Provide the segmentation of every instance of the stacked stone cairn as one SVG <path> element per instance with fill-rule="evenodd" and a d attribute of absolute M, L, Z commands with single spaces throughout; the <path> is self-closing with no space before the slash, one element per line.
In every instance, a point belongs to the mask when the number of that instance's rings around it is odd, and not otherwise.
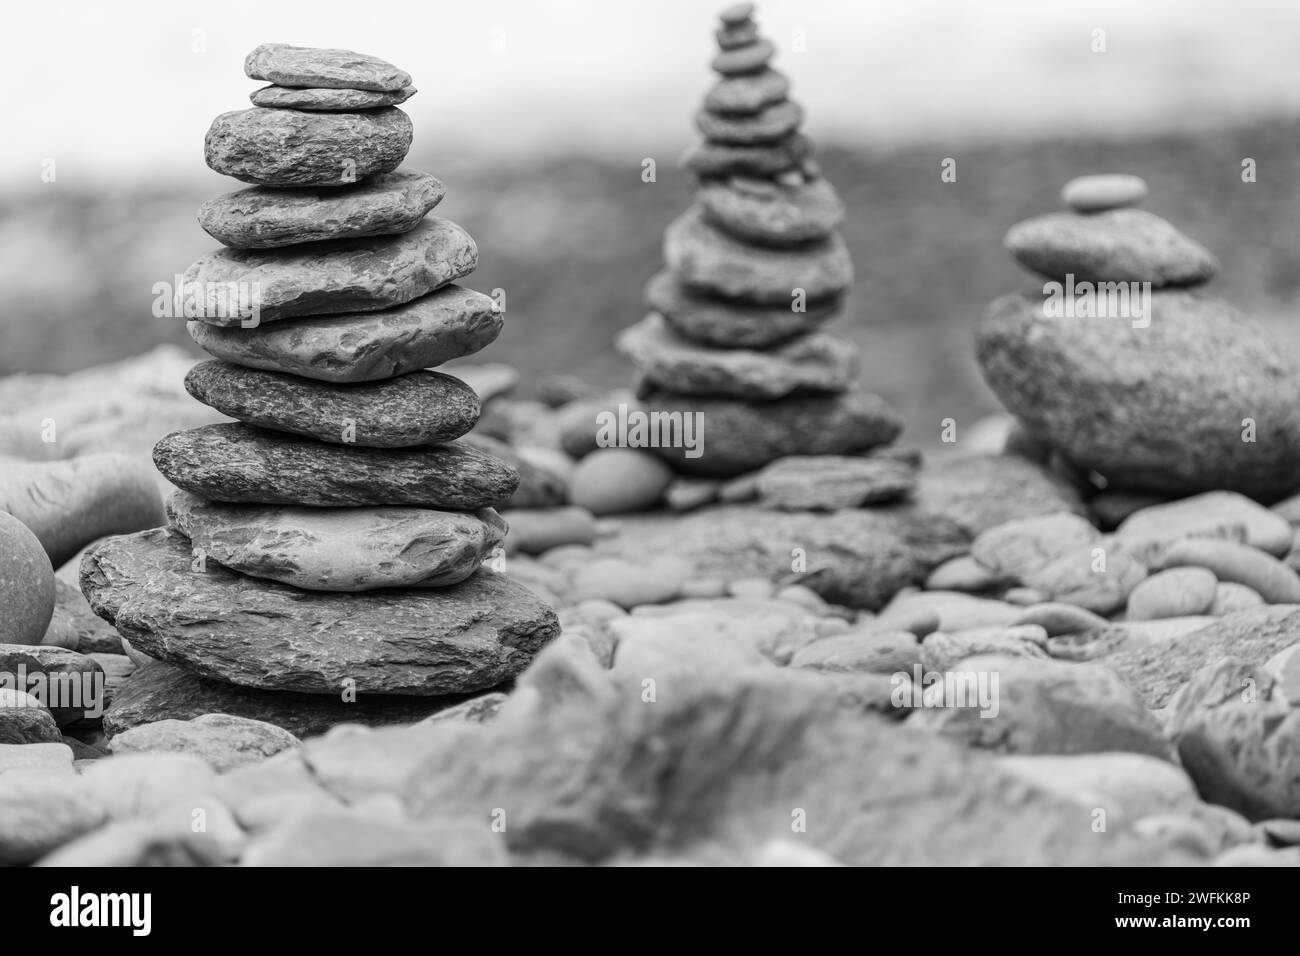
<path fill-rule="evenodd" d="M 782 461 L 766 482 L 774 502 L 795 507 L 845 507 L 896 497 L 911 489 L 913 464 L 896 457 L 854 457 L 895 438 L 903 423 L 880 397 L 854 388 L 858 359 L 856 346 L 821 329 L 841 313 L 855 273 L 839 227 L 845 215 L 841 199 L 810 157 L 810 141 L 799 131 L 804 110 L 788 97 L 789 79 L 769 65 L 775 50 L 752 20 L 753 5 L 745 2 L 722 12 L 712 67 L 720 76 L 695 118 L 704 140 L 690 150 L 683 163 L 699 180 L 696 202 L 667 228 L 664 243 L 666 269 L 649 280 L 645 295 L 650 314 L 620 335 L 619 349 L 638 368 L 637 394 L 646 410 L 703 415 L 703 453 L 693 457 L 676 447 L 658 449 L 680 473 L 726 480 Z M 809 494 L 809 479 L 816 474 L 821 484 Z M 818 456 L 804 462 L 786 456 Z"/>
<path fill-rule="evenodd" d="M 192 396 L 236 421 L 171 433 L 154 446 L 154 463 L 179 490 L 167 502 L 169 527 L 107 539 L 86 555 L 81 587 L 98 614 L 113 623 L 134 652 L 171 663 L 200 676 L 250 688 L 307 693 L 436 696 L 479 691 L 510 679 L 559 631 L 554 612 L 524 588 L 482 564 L 501 544 L 507 528 L 493 507 L 509 499 L 520 479 L 510 464 L 458 439 L 476 425 L 480 400 L 464 381 L 428 368 L 482 349 L 499 335 L 503 319 L 491 298 L 452 283 L 475 270 L 478 248 L 455 222 L 425 215 L 444 197 L 444 185 L 428 174 L 397 169 L 412 142 L 412 123 L 398 105 L 415 92 L 408 74 L 377 58 L 345 51 L 264 44 L 246 58 L 247 76 L 271 82 L 251 95 L 255 107 L 218 116 L 206 136 L 208 166 L 253 186 L 205 202 L 198 221 L 224 247 L 197 260 L 184 275 L 189 334 L 216 359 L 195 365 L 184 383 Z"/>

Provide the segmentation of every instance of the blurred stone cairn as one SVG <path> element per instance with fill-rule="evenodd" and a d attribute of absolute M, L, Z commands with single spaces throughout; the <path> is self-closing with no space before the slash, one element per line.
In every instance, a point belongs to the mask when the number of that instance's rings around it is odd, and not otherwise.
<path fill-rule="evenodd" d="M 398 169 L 412 141 L 412 121 L 396 106 L 414 93 L 409 75 L 382 60 L 345 51 L 264 44 L 247 56 L 245 73 L 272 84 L 251 94 L 255 107 L 217 116 L 205 139 L 209 167 L 253 186 L 206 201 L 198 213 L 202 227 L 225 246 L 191 265 L 181 295 L 198 298 L 198 318 L 187 326 L 194 340 L 216 358 L 193 366 L 184 383 L 193 397 L 238 421 L 174 432 L 155 444 L 153 461 L 179 490 L 167 502 L 168 527 L 103 540 L 83 558 L 80 584 L 94 611 L 114 625 L 134 652 L 231 685 L 352 699 L 357 695 L 439 696 L 481 690 L 511 679 L 559 629 L 554 612 L 526 589 L 482 564 L 501 544 L 507 528 L 493 507 L 514 494 L 520 477 L 508 461 L 461 440 L 481 414 L 479 398 L 464 381 L 428 368 L 477 351 L 497 338 L 503 319 L 492 298 L 452 283 L 474 271 L 478 253 L 472 237 L 450 220 L 426 216 L 444 195 L 443 183 L 429 174 Z"/>
<path fill-rule="evenodd" d="M 598 451 L 582 463 L 574 480 L 575 501 L 583 498 L 587 473 L 638 460 L 645 471 L 661 473 L 660 492 L 675 471 L 691 479 L 668 488 L 669 503 L 677 507 L 701 505 L 722 494 L 722 480 L 749 475 L 743 486 L 778 508 L 831 510 L 894 500 L 911 492 L 918 461 L 902 454 L 864 454 L 893 440 L 902 427 L 900 418 L 879 396 L 854 388 L 858 350 L 849 342 L 821 329 L 842 313 L 854 273 L 850 255 L 838 230 L 845 214 L 839 196 L 811 159 L 812 144 L 800 131 L 804 110 L 788 97 L 789 79 L 769 65 L 776 50 L 752 20 L 753 4 L 744 3 L 723 10 L 712 67 L 719 76 L 694 119 L 704 139 L 684 156 L 684 164 L 699 180 L 696 202 L 667 228 L 664 240 L 665 269 L 649 281 L 645 294 L 649 315 L 619 336 L 618 348 L 637 368 L 636 398 L 620 445 L 638 446 L 637 422 L 648 422 L 649 451 Z M 673 423 L 673 435 L 654 425 L 655 417 Z M 671 470 L 653 462 L 654 455 L 671 464 Z M 597 435 L 597 445 L 609 444 L 609 436 Z"/>

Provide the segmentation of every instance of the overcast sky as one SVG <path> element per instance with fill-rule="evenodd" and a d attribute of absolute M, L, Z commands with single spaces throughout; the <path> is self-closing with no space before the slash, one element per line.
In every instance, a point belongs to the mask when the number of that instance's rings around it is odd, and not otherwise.
<path fill-rule="evenodd" d="M 41 0 L 4 5 L 5 82 L 0 90 L 0 190 L 39 182 L 42 159 L 55 158 L 61 182 L 165 180 L 202 174 L 202 137 L 215 114 L 249 106 L 247 94 L 258 85 L 242 73 L 243 56 L 261 41 L 345 47 L 382 56 L 412 73 L 420 93 L 404 107 L 413 115 L 419 145 L 450 156 L 521 161 L 536 151 L 638 157 L 691 141 L 690 117 L 707 87 L 716 3 L 705 0 L 318 0 L 223 0 L 219 3 L 190 0 Z M 1273 111 L 1300 112 L 1300 3 L 1278 0 L 766 0 L 759 4 L 759 23 L 778 46 L 777 66 L 792 75 L 794 95 L 809 111 L 807 130 L 815 139 L 865 145 L 1011 133 L 1125 131 L 1135 126 L 1176 126 Z M 1106 53 L 1091 52 L 1093 30 L 1106 30 Z"/>

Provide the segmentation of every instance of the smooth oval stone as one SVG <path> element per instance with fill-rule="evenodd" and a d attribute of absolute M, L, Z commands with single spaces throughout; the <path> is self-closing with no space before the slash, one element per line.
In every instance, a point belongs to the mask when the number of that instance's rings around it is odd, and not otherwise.
<path fill-rule="evenodd" d="M 373 447 L 399 447 L 442 444 L 460 437 L 473 429 L 481 411 L 479 401 L 469 386 L 454 377 L 437 372 L 420 371 L 377 382 L 341 385 L 316 382 L 292 375 L 246 368 L 216 360 L 196 364 L 185 377 L 185 387 L 195 399 L 247 424 L 314 437 L 327 442 Z"/>
<path fill-rule="evenodd" d="M 636 366 L 646 384 L 684 395 L 714 395 L 761 400 L 776 399 L 795 392 L 836 392 L 848 390 L 858 371 L 858 350 L 851 342 L 817 331 L 762 351 L 742 349 L 722 349 L 696 343 L 677 334 L 658 313 L 650 313 L 643 321 L 625 329 L 617 338 L 617 348 Z"/>
<path fill-rule="evenodd" d="M 13 515 L 37 536 L 53 567 L 58 568 L 89 543 L 108 534 L 123 533 L 159 526 L 163 520 L 163 503 L 158 490 L 157 476 L 145 461 L 124 454 L 98 453 L 41 463 L 0 458 L 0 511 Z"/>
<path fill-rule="evenodd" d="M 796 290 L 802 290 L 809 302 L 838 296 L 853 284 L 854 273 L 850 255 L 841 237 L 836 233 L 823 242 L 791 250 L 776 250 L 744 244 L 709 223 L 704 217 L 700 205 L 694 205 L 668 226 L 664 239 L 664 255 L 668 266 L 682 284 L 695 290 L 744 301 L 766 304 L 792 304 Z"/>
<path fill-rule="evenodd" d="M 509 528 L 506 543 L 507 550 L 532 555 L 538 555 L 569 545 L 589 545 L 595 540 L 597 531 L 596 522 L 592 514 L 584 508 L 575 505 L 549 508 L 513 508 L 502 514 Z"/>
<path fill-rule="evenodd" d="M 841 313 L 842 303 L 838 298 L 809 303 L 804 311 L 795 311 L 790 304 L 782 306 L 757 306 L 750 304 L 735 304 L 695 293 L 681 285 L 670 271 L 661 271 L 648 282 L 644 295 L 647 306 L 663 316 L 664 320 L 682 336 L 706 344 L 726 348 L 762 348 L 774 346 L 800 335 L 812 332 Z"/>
<path fill-rule="evenodd" d="M 824 178 L 796 186 L 783 186 L 773 183 L 763 183 L 764 188 L 758 189 L 743 183 L 718 181 L 703 183 L 696 194 L 704 214 L 711 222 L 740 239 L 781 248 L 828 238 L 843 222 L 845 209 L 834 187 Z"/>
<path fill-rule="evenodd" d="M 1151 506 L 1135 512 L 1119 524 L 1116 535 L 1131 552 L 1141 555 L 1144 551 L 1156 556 L 1164 546 L 1184 537 L 1222 537 L 1239 540 L 1279 557 L 1290 551 L 1293 535 L 1289 523 L 1282 517 L 1243 495 L 1227 491 L 1213 491 L 1176 501 Z"/>
<path fill-rule="evenodd" d="M 1128 620 L 1153 620 L 1207 614 L 1215 599 L 1217 579 L 1211 571 L 1197 567 L 1178 567 L 1156 573 L 1139 583 L 1129 596 L 1126 615 Z"/>
<path fill-rule="evenodd" d="M 733 26 L 741 24 L 749 20 L 755 11 L 755 5 L 751 2 L 739 2 L 724 8 L 718 15 L 721 22 L 727 26 Z"/>
<path fill-rule="evenodd" d="M 1214 255 L 1162 218 L 1143 210 L 1124 209 L 1094 214 L 1056 213 L 1030 218 L 1010 228 L 1003 243 L 1021 265 L 1050 279 L 1063 280 L 1068 273 L 1078 282 L 1150 281 L 1154 287 L 1199 285 L 1213 277 L 1219 267 Z"/>
<path fill-rule="evenodd" d="M 702 141 L 689 148 L 682 158 L 682 165 L 700 177 L 724 176 L 736 173 L 744 173 L 768 176 L 798 169 L 800 165 L 812 152 L 812 142 L 801 134 L 793 134 L 779 143 L 745 146 L 738 146 Z"/>
<path fill-rule="evenodd" d="M 602 515 L 641 511 L 656 507 L 673 478 L 673 472 L 660 458 L 644 450 L 631 448 L 598 448 L 579 462 L 569 483 L 569 498 L 575 504 L 596 515 Z"/>
<path fill-rule="evenodd" d="M 212 170 L 255 185 L 288 187 L 319 186 L 344 187 L 399 166 L 409 150 L 414 130 L 409 116 L 395 107 L 363 112 L 331 113 L 255 107 L 221 114 L 214 119 L 205 137 L 205 161 Z"/>
<path fill-rule="evenodd" d="M 1085 519 L 1069 511 L 1016 518 L 987 529 L 977 535 L 971 546 L 971 555 L 981 564 L 992 571 L 1014 579 L 1020 579 L 1068 553 L 1076 552 L 1099 539 L 1101 534 Z"/>
<path fill-rule="evenodd" d="M 314 591 L 352 592 L 391 587 L 442 587 L 461 582 L 477 571 L 485 558 L 504 541 L 506 525 L 490 507 L 469 513 L 398 507 L 370 507 L 331 509 L 211 503 L 181 491 L 167 501 L 170 524 L 191 540 L 194 553 L 236 571 Z"/>
<path fill-rule="evenodd" d="M 1027 608 L 1013 623 L 1017 625 L 1028 624 L 1035 624 L 1043 627 L 1049 637 L 1080 634 L 1109 627 L 1110 621 L 1083 608 L 1068 604 L 1047 602 L 1035 604 Z"/>
<path fill-rule="evenodd" d="M 1025 572 L 1022 577 L 1023 583 L 1041 593 L 1047 601 L 1073 604 L 1101 615 L 1107 615 L 1123 607 L 1131 592 L 1147 575 L 1147 567 L 1119 548 L 1103 548 L 1096 542 L 1081 546 L 1077 545 L 1041 567 Z M 1098 550 L 1104 550 L 1105 562 L 1103 570 L 1098 562 Z"/>
<path fill-rule="evenodd" d="M 228 246 L 240 249 L 265 249 L 319 241 L 405 233 L 414 228 L 445 195 L 445 186 L 430 174 L 399 171 L 377 175 L 350 189 L 281 189 L 253 187 L 228 193 L 202 203 L 198 215 L 199 223 L 209 235 Z"/>
<path fill-rule="evenodd" d="M 0 643 L 33 645 L 41 643 L 52 618 L 55 602 L 55 582 L 53 568 L 39 538 L 19 519 L 4 511 L 0 511 Z"/>
<path fill-rule="evenodd" d="M 685 414 L 700 413 L 704 423 L 697 457 L 687 457 L 691 450 L 683 447 L 662 447 L 653 449 L 682 473 L 728 478 L 756 470 L 772 461 L 790 455 L 848 454 L 865 451 L 894 440 L 902 429 L 902 419 L 883 399 L 871 393 L 852 390 L 832 395 L 797 395 L 762 404 L 732 399 L 682 396 L 662 391 L 652 391 L 640 403 L 639 408 L 647 411 Z"/>
<path fill-rule="evenodd" d="M 986 568 L 968 554 L 948 560 L 934 569 L 924 581 L 924 590 L 958 591 L 975 594 L 992 591 L 1005 586 L 1007 582 L 1006 578 Z"/>
<path fill-rule="evenodd" d="M 220 774 L 243 765 L 259 762 L 282 751 L 300 746 L 300 740 L 286 730 L 268 722 L 220 713 L 210 713 L 188 720 L 167 719 L 138 725 L 112 738 L 111 744 L 114 754 L 147 752 L 186 753 L 200 757 Z"/>
<path fill-rule="evenodd" d="M 343 383 L 381 380 L 433 366 L 480 351 L 498 337 L 503 325 L 503 315 L 489 296 L 451 284 L 404 305 L 379 312 L 285 320 L 251 329 L 220 327 L 197 321 L 187 322 L 187 330 L 196 343 L 212 355 L 246 367 L 285 372 L 320 381 Z"/>
<path fill-rule="evenodd" d="M 1082 319 L 1045 316 L 1041 297 L 1011 295 L 994 302 L 977 335 L 977 356 L 984 378 L 1003 404 L 1035 434 L 1051 442 L 1072 464 L 1097 471 L 1115 485 L 1173 496 L 1228 489 L 1267 502 L 1293 492 L 1300 469 L 1300 362 L 1266 330 L 1223 303 L 1180 291 L 1154 294 L 1150 327 L 1133 328 L 1130 319 Z M 1258 441 L 1243 441 L 1243 418 L 1254 421 Z"/>
<path fill-rule="evenodd" d="M 240 424 L 216 424 L 170 434 L 158 442 L 152 455 L 159 471 L 175 485 L 209 501 L 320 506 L 405 505 L 466 511 L 508 501 L 519 482 L 516 471 L 500 459 L 461 443 L 405 449 L 375 448 L 326 444 L 290 434 L 265 431 Z"/>
<path fill-rule="evenodd" d="M 733 115 L 747 115 L 757 113 L 768 107 L 785 100 L 790 88 L 790 81 L 784 74 L 772 69 L 767 69 L 747 75 L 722 78 L 709 90 L 704 99 L 704 108 L 714 114 Z"/>
<path fill-rule="evenodd" d="M 695 120 L 697 128 L 711 142 L 737 145 L 748 145 L 778 142 L 798 129 L 804 118 L 802 107 L 792 101 L 786 100 L 767 107 L 751 115 L 739 116 L 712 113 L 706 109 L 697 112 Z"/>
<path fill-rule="evenodd" d="M 613 557 L 602 557 L 577 569 L 574 576 L 571 596 L 575 602 L 598 599 L 606 600 L 628 610 L 638 606 L 664 604 L 677 598 L 693 570 L 686 561 L 675 557 L 661 557 L 635 562 Z"/>
<path fill-rule="evenodd" d="M 769 40 L 761 39 L 749 45 L 721 51 L 712 58 L 711 66 L 714 71 L 727 76 L 747 74 L 763 69 L 775 54 L 775 47 Z"/>
<path fill-rule="evenodd" d="M 411 76 L 380 58 L 343 49 L 301 47 L 280 43 L 266 43 L 260 45 L 248 54 L 244 62 L 245 75 L 289 87 L 371 90 L 385 92 L 402 90 L 411 84 Z"/>
<path fill-rule="evenodd" d="M 306 244 L 272 252 L 223 248 L 198 259 L 185 273 L 186 295 L 196 282 L 206 302 L 203 315 L 188 316 L 216 326 L 239 326 L 249 314 L 238 297 L 221 294 L 234 285 L 256 290 L 260 307 L 258 321 L 264 323 L 296 317 L 380 310 L 416 299 L 474 271 L 478 255 L 475 242 L 462 227 L 448 220 L 430 217 L 404 235 Z"/>
<path fill-rule="evenodd" d="M 908 496 L 915 488 L 917 467 L 912 463 L 885 457 L 861 457 L 818 455 L 800 455 L 777 460 L 763 468 L 757 475 L 758 499 L 765 505 L 786 510 L 810 510 L 829 511 L 878 504 Z"/>
<path fill-rule="evenodd" d="M 259 89 L 250 94 L 250 99 L 254 106 L 319 111 L 348 111 L 373 109 L 399 105 L 404 102 L 418 91 L 410 86 L 397 91 L 387 92 L 354 89 L 298 88 L 270 85 Z"/>
<path fill-rule="evenodd" d="M 1167 568 L 1190 566 L 1208 569 L 1220 581 L 1239 583 L 1251 588 L 1270 604 L 1300 604 L 1300 574 L 1270 555 L 1251 546 L 1230 541 L 1202 538 L 1187 538 L 1174 543 L 1168 547 L 1163 558 L 1163 566 Z"/>
<path fill-rule="evenodd" d="M 1062 190 L 1062 201 L 1073 210 L 1084 213 L 1097 212 L 1138 205 L 1146 198 L 1148 191 L 1147 183 L 1140 177 L 1124 174 L 1095 174 L 1075 178 L 1066 183 Z"/>
<path fill-rule="evenodd" d="M 112 623 L 131 643 L 157 659 L 174 663 L 202 676 L 248 687 L 338 696 L 348 686 L 363 694 L 443 695 L 493 687 L 521 672 L 540 648 L 559 634 L 555 612 L 505 576 L 485 570 L 448 589 L 383 589 L 364 596 L 306 591 L 209 566 L 204 574 L 192 573 L 190 543 L 178 533 L 160 530 L 106 540 L 87 553 L 81 566 L 81 585 L 96 613 Z"/>

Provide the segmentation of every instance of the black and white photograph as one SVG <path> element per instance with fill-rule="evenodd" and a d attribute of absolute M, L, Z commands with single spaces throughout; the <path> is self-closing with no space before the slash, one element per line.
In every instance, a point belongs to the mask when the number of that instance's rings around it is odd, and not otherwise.
<path fill-rule="evenodd" d="M 105 868 L 217 869 L 233 892 L 251 868 L 702 867 L 1045 868 L 1115 874 L 1074 915 L 1116 936 L 1167 927 L 1235 941 L 1268 922 L 1252 887 L 1267 868 L 1300 866 L 1300 188 L 1300 5 L 1280 0 L 474 0 L 51 1 L 6 7 L 0 179 L 0 871 L 57 888 L 24 921 L 150 936 L 149 894 L 113 898 Z M 994 906 L 999 884 L 964 876 L 960 886 Z M 1213 874 L 1203 883 L 1159 878 L 1164 867 Z M 1028 873 L 1025 892 L 1050 892 L 1053 879 Z"/>

